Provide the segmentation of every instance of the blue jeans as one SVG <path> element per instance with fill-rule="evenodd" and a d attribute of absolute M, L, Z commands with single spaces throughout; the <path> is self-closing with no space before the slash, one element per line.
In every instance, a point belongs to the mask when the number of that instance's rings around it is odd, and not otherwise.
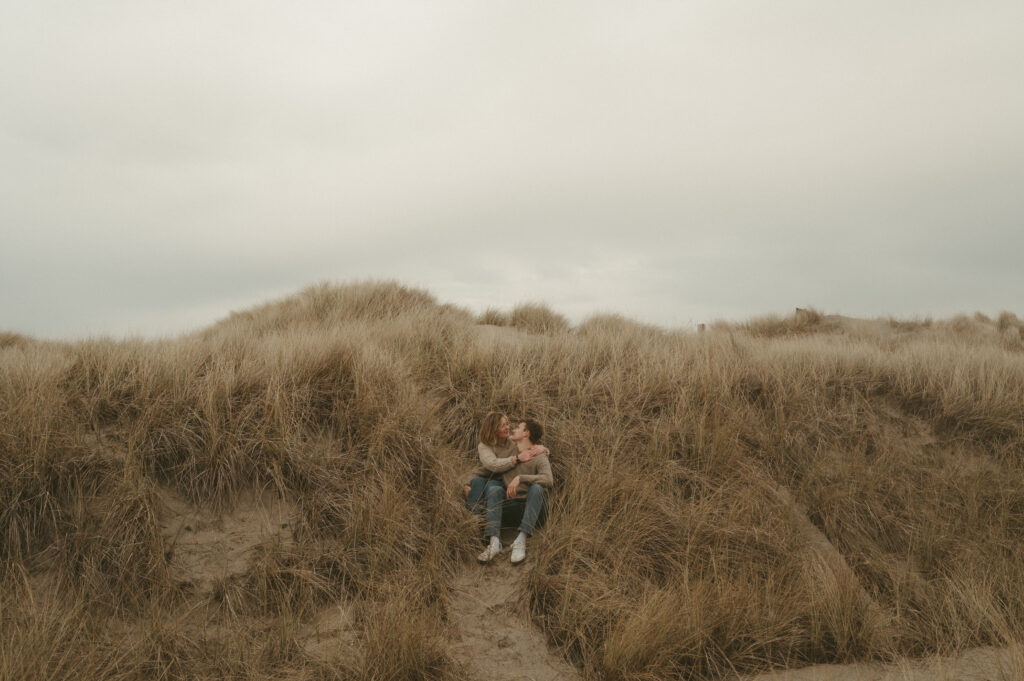
<path fill-rule="evenodd" d="M 503 503 L 506 491 L 501 480 L 491 480 L 487 478 L 476 476 L 470 483 L 470 491 L 466 500 L 467 508 L 474 513 L 486 513 L 485 536 L 498 536 L 500 532 Z"/>
<path fill-rule="evenodd" d="M 470 491 L 466 499 L 467 507 L 471 512 L 486 514 L 485 536 L 499 536 L 502 525 L 503 511 L 506 518 L 517 518 L 523 515 L 518 529 L 530 536 L 541 521 L 546 517 L 547 507 L 547 492 L 543 486 L 534 483 L 529 486 L 525 500 L 519 498 L 506 500 L 506 488 L 501 480 L 492 480 L 482 477 L 474 477 L 470 484 Z"/>
<path fill-rule="evenodd" d="M 531 484 L 528 489 L 525 501 L 518 498 L 507 501 L 506 506 L 517 509 L 524 507 L 522 513 L 522 520 L 519 526 L 519 530 L 531 536 L 535 528 L 546 518 L 547 508 L 547 490 L 539 484 Z"/>

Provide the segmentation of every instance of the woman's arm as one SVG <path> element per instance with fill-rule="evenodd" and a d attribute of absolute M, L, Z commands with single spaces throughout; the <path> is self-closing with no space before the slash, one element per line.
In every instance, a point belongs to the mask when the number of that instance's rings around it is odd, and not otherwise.
<path fill-rule="evenodd" d="M 542 445 L 533 445 L 532 447 L 518 454 L 518 460 L 520 463 L 528 461 L 541 454 L 547 454 L 550 452 Z"/>
<path fill-rule="evenodd" d="M 482 466 L 491 472 L 500 473 L 504 472 L 516 466 L 517 460 L 515 456 L 503 458 L 498 458 L 491 447 L 481 442 L 478 445 L 478 455 Z"/>

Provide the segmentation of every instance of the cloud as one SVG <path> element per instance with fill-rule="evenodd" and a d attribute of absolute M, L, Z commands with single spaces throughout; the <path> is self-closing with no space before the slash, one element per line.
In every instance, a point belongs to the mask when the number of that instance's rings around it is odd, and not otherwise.
<path fill-rule="evenodd" d="M 1024 92 L 1017 84 L 1024 47 L 1016 34 L 1024 15 L 1020 3 L 862 3 L 842 7 L 793 1 L 765 4 L 708 2 L 623 5 L 447 2 L 418 10 L 371 3 L 307 3 L 300 9 L 264 2 L 160 5 L 108 1 L 97 3 L 40 2 L 10 8 L 0 29 L 0 85 L 7 96 L 0 117 L 0 322 L 27 333 L 62 334 L 131 328 L 160 314 L 201 324 L 216 307 L 300 288 L 316 280 L 393 276 L 472 307 L 542 299 L 573 318 L 604 309 L 669 324 L 781 311 L 803 303 L 854 314 L 953 312 L 963 306 L 1013 305 L 1006 291 L 1021 289 L 1013 256 L 1021 247 Z"/>

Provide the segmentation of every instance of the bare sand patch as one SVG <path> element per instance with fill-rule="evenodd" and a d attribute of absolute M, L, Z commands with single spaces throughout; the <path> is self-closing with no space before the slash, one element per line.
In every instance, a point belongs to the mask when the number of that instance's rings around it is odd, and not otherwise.
<path fill-rule="evenodd" d="M 286 544 L 292 543 L 292 526 L 296 511 L 294 505 L 280 499 L 278 495 L 251 493 L 243 496 L 230 513 L 218 514 L 191 504 L 174 491 L 166 487 L 158 489 L 160 530 L 171 549 L 170 571 L 177 581 L 190 584 L 199 593 L 209 592 L 218 580 L 244 574 L 248 568 L 249 556 L 252 549 L 269 538 L 276 537 Z"/>
<path fill-rule="evenodd" d="M 356 640 L 356 630 L 351 612 L 345 603 L 337 602 L 324 607 L 311 622 L 303 627 L 300 636 L 304 651 L 313 659 L 323 663 L 335 663 L 351 653 Z"/>
<path fill-rule="evenodd" d="M 491 681 L 567 681 L 581 678 L 577 670 L 549 648 L 543 634 L 529 622 L 522 607 L 524 590 L 523 581 L 528 565 L 512 566 L 509 561 L 509 551 L 507 547 L 491 564 L 467 566 L 454 578 L 451 611 L 462 636 L 450 646 L 453 657 L 466 665 L 470 678 Z"/>

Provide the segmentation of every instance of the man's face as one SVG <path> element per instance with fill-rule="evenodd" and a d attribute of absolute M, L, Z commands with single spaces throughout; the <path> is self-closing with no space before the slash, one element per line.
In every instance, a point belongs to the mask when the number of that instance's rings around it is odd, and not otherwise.
<path fill-rule="evenodd" d="M 524 438 L 529 438 L 529 432 L 527 429 L 525 422 L 519 422 L 516 426 L 511 435 L 511 439 L 514 441 L 518 441 Z"/>

